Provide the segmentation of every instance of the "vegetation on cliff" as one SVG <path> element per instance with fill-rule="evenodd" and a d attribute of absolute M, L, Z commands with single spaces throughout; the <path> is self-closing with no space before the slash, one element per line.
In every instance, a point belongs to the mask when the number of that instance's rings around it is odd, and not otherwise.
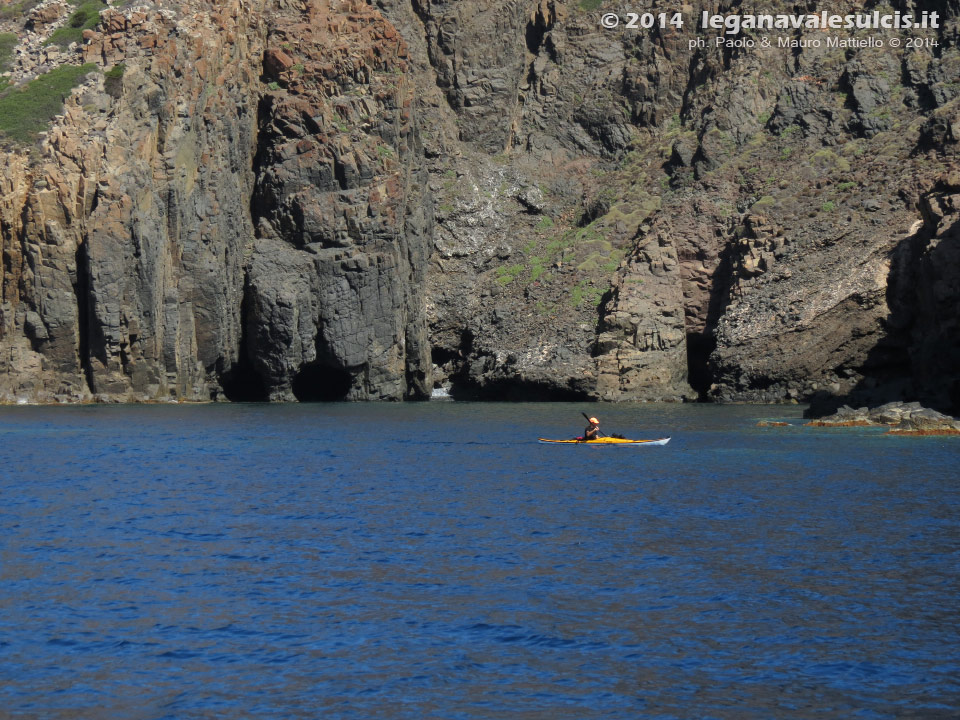
<path fill-rule="evenodd" d="M 95 0 L 85 0 L 79 3 L 69 17 L 66 24 L 54 31 L 50 37 L 46 40 L 46 44 L 54 44 L 64 48 L 74 42 L 82 42 L 83 30 L 91 30 L 98 25 L 100 18 L 100 11 L 108 7 L 105 3 Z"/>
<path fill-rule="evenodd" d="M 7 19 L 14 19 L 24 16 L 32 9 L 39 4 L 40 0 L 18 0 L 0 7 L 0 18 Z"/>
<path fill-rule="evenodd" d="M 18 36 L 14 33 L 0 33 L 0 72 L 7 71 L 10 67 L 13 51 L 18 42 Z"/>
<path fill-rule="evenodd" d="M 0 33 L 0 73 L 6 72 L 10 68 L 12 59 L 13 51 L 18 42 L 18 38 L 16 34 L 12 33 Z M 0 91 L 1 93 L 9 83 L 6 77 L 0 77 Z"/>
<path fill-rule="evenodd" d="M 62 112 L 64 100 L 85 75 L 98 69 L 95 64 L 85 64 L 80 66 L 70 65 L 62 65 L 42 75 L 21 88 L 11 89 L 0 97 L 0 131 L 8 138 L 21 142 L 31 142 L 37 138 L 38 133 L 46 129 L 54 116 Z"/>

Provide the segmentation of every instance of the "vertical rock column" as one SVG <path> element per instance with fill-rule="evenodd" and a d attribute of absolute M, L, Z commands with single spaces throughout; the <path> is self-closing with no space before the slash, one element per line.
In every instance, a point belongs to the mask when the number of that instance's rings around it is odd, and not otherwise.
<path fill-rule="evenodd" d="M 87 30 L 73 60 L 96 67 L 66 101 L 64 110 L 35 148 L 20 147 L 10 153 L 0 191 L 4 259 L 2 336 L 0 340 L 0 399 L 41 401 L 110 400 L 209 400 L 222 394 L 221 380 L 239 360 L 244 266 L 253 235 L 248 206 L 252 190 L 256 97 L 261 60 L 259 6 L 237 0 L 105 10 L 96 29 Z"/>
<path fill-rule="evenodd" d="M 659 400 L 674 401 L 694 396 L 687 382 L 687 355 L 684 325 L 684 303 L 680 267 L 673 242 L 665 233 L 654 231 L 642 236 L 634 254 L 619 271 L 599 329 L 597 345 L 598 396 L 605 400 L 654 401 Z"/>
<path fill-rule="evenodd" d="M 430 360 L 421 288 L 430 246 L 432 216 L 416 123 L 413 86 L 408 76 L 406 44 L 389 22 L 365 3 L 310 0 L 300 9 L 277 8 L 262 69 L 268 89 L 261 101 L 256 191 L 251 205 L 258 236 L 249 270 L 246 297 L 247 348 L 252 365 L 263 380 L 270 399 L 398 399 L 428 396 Z"/>
<path fill-rule="evenodd" d="M 104 156 L 107 166 L 98 179 L 98 203 L 84 249 L 88 276 L 89 370 L 94 392 L 114 398 L 209 400 L 222 394 L 221 378 L 239 361 L 244 260 L 254 236 L 247 205 L 253 188 L 253 160 L 257 80 L 263 37 L 256 11 L 240 2 L 211 4 L 198 13 L 173 16 L 158 13 L 153 33 L 136 10 L 104 18 L 105 33 L 87 39 L 86 56 L 105 65 L 126 64 L 113 124 L 105 130 Z"/>

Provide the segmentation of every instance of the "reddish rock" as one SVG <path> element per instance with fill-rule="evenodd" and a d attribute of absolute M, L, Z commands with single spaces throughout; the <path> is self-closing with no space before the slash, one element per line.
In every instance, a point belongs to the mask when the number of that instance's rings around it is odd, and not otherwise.
<path fill-rule="evenodd" d="M 277 78 L 284 72 L 290 69 L 295 63 L 294 59 L 281 49 L 275 48 L 271 48 L 265 53 L 264 60 L 264 65 L 267 72 L 270 77 Z"/>

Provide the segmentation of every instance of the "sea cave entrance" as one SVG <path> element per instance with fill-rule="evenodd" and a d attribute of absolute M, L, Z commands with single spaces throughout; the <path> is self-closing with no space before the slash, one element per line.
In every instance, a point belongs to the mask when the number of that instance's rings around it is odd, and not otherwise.
<path fill-rule="evenodd" d="M 304 365 L 292 380 L 292 391 L 298 402 L 332 402 L 345 400 L 353 384 L 353 376 L 349 371 L 317 362 Z"/>

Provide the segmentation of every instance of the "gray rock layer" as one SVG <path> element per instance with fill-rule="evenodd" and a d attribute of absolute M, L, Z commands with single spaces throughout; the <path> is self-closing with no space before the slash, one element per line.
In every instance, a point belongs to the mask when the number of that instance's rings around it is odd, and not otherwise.
<path fill-rule="evenodd" d="M 958 224 L 960 116 L 959 0 L 940 3 L 941 27 L 911 34 L 930 42 L 919 48 L 842 44 L 857 33 L 783 32 L 796 46 L 725 47 L 695 22 L 702 12 L 737 12 L 737 2 L 683 4 L 686 27 L 603 30 L 599 14 L 653 8 L 547 0 L 493 2 L 307 0 L 181 0 L 108 9 L 81 45 L 51 52 L 42 43 L 65 16 L 63 8 L 6 23 L 21 35 L 10 76 L 15 84 L 56 64 L 91 62 L 102 72 L 123 63 L 122 79 L 92 72 L 32 148 L 7 142 L 0 182 L 0 228 L 4 258 L 0 310 L 0 400 L 423 399 L 437 385 L 463 397 L 808 402 L 829 406 L 913 398 L 940 409 L 958 407 Z M 764 11 L 796 13 L 795 3 L 770 0 Z M 830 8 L 840 14 L 864 9 L 851 0 Z M 914 12 L 914 3 L 898 0 L 892 9 Z"/>

